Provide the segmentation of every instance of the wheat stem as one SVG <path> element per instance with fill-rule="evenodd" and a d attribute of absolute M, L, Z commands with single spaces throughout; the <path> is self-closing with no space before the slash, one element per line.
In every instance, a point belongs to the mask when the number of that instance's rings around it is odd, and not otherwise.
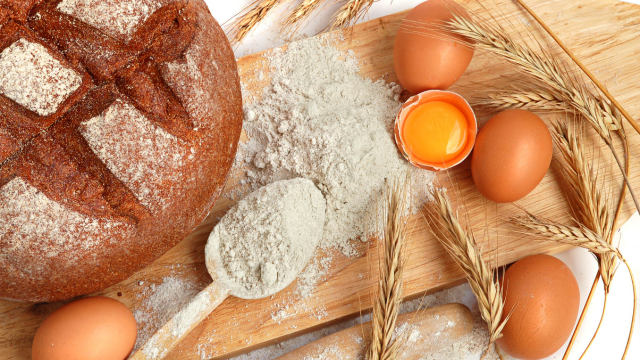
<path fill-rule="evenodd" d="M 629 334 L 627 342 L 624 353 L 623 352 L 622 360 L 625 360 L 629 350 L 631 343 L 633 335 L 637 312 L 637 293 L 635 279 L 630 264 L 624 258 L 622 261 L 626 266 L 629 272 L 632 285 L 634 302 L 633 307 L 633 312 L 632 317 Z"/>
<path fill-rule="evenodd" d="M 597 327 L 590 341 L 580 357 L 579 360 L 582 360 L 588 351 L 595 340 L 603 322 L 605 316 L 607 304 L 608 297 L 608 293 L 605 292 L 604 297 L 603 310 Z"/>
<path fill-rule="evenodd" d="M 563 357 L 563 360 L 566 360 L 577 338 L 577 336 L 586 316 L 587 311 L 595 294 L 597 287 L 601 278 L 598 272 L 595 278 L 590 292 L 588 297 L 573 333 L 567 348 Z"/>

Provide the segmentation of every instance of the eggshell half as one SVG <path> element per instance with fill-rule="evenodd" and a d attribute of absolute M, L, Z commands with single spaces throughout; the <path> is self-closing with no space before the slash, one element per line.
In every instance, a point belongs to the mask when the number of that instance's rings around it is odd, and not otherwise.
<path fill-rule="evenodd" d="M 408 13 L 396 35 L 393 54 L 395 71 L 402 86 L 411 93 L 416 94 L 427 90 L 438 89 L 443 90 L 448 88 L 460 78 L 470 64 L 474 54 L 473 44 L 461 36 L 446 33 L 440 28 L 447 21 L 452 19 L 451 9 L 460 14 L 467 15 L 466 11 L 459 5 L 452 1 L 446 0 L 430 0 L 420 4 Z"/>
<path fill-rule="evenodd" d="M 519 200 L 534 190 L 544 177 L 551 163 L 553 152 L 553 147 L 551 135 L 546 125 L 537 115 L 525 110 L 514 109 L 501 112 L 489 120 L 479 131 L 474 149 L 472 154 L 471 169 L 474 182 L 478 190 L 488 199 L 498 203 L 507 203 Z"/>
<path fill-rule="evenodd" d="M 524 360 L 536 360 L 545 358 L 553 354 L 561 348 L 568 339 L 571 334 L 577 319 L 580 302 L 579 286 L 573 273 L 560 259 L 547 255 L 535 255 L 524 258 L 512 265 L 505 273 L 503 279 L 505 302 L 503 319 L 513 309 L 512 314 L 503 330 L 503 337 L 497 341 L 500 348 L 513 357 Z"/>
<path fill-rule="evenodd" d="M 459 164 L 467 158 L 473 149 L 478 131 L 477 122 L 474 111 L 465 99 L 460 95 L 450 91 L 430 90 L 411 97 L 402 106 L 396 118 L 394 126 L 394 135 L 396 143 L 402 155 L 413 165 L 420 168 L 433 171 L 438 171 L 451 168 Z M 423 161 L 412 154 L 408 145 L 404 143 L 402 132 L 406 120 L 411 112 L 421 105 L 431 101 L 442 101 L 451 104 L 460 110 L 464 115 L 468 124 L 468 137 L 467 142 L 462 152 L 456 157 L 443 163 L 431 163 Z"/>
<path fill-rule="evenodd" d="M 137 333 L 137 326 L 132 312 L 124 305 L 118 301 L 107 297 L 92 297 L 78 300 L 65 305 L 53 313 L 45 320 L 37 331 L 32 346 L 32 360 L 124 360 L 129 356 L 135 344 Z"/>

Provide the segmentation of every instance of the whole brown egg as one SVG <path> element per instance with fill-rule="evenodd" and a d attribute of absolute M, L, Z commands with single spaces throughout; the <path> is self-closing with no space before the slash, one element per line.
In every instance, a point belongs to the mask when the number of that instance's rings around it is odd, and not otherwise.
<path fill-rule="evenodd" d="M 461 36 L 445 33 L 440 28 L 445 22 L 452 19 L 452 11 L 468 16 L 467 12 L 459 5 L 449 0 L 430 0 L 420 4 L 410 11 L 402 22 L 395 39 L 393 59 L 395 71 L 401 85 L 411 93 L 417 94 L 427 90 L 438 89 L 443 90 L 449 87 L 460 78 L 469 65 L 474 54 L 474 47 L 470 42 Z"/>
<path fill-rule="evenodd" d="M 504 287 L 505 302 L 503 319 L 513 310 L 503 330 L 503 336 L 497 342 L 501 349 L 513 357 L 524 360 L 536 360 L 545 358 L 553 354 L 561 348 L 568 339 L 571 334 L 577 319 L 580 302 L 579 286 L 573 273 L 560 259 L 547 255 L 535 255 L 524 258 L 513 264 L 505 273 L 502 280 Z"/>
<path fill-rule="evenodd" d="M 553 147 L 551 135 L 546 125 L 537 115 L 525 110 L 515 109 L 501 112 L 489 120 L 479 131 L 472 156 L 471 165 L 472 176 L 477 189 L 488 199 L 498 203 L 505 203 L 517 201 L 533 191 L 544 177 L 551 163 L 553 152 Z"/>
<path fill-rule="evenodd" d="M 32 360 L 125 360 L 132 351 L 136 342 L 137 330 L 135 319 L 132 313 L 125 305 L 114 299 L 103 297 L 92 297 L 78 300 L 65 305 L 50 315 L 41 325 L 37 331 L 32 346 Z"/>

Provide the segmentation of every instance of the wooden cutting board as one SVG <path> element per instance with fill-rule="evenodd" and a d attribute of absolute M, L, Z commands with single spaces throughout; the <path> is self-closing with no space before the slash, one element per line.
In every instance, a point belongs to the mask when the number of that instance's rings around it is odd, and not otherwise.
<path fill-rule="evenodd" d="M 173 359 L 222 359 L 284 340 L 358 314 L 370 308 L 370 293 L 376 281 L 378 259 L 374 244 L 361 244 L 363 256 L 352 260 L 335 254 L 324 282 L 320 284 L 308 299 L 299 299 L 293 292 L 295 285 L 268 299 L 248 301 L 233 298 L 226 301 L 183 341 L 168 358 Z M 546 21 L 585 64 L 591 69 L 635 118 L 640 117 L 640 39 L 640 6 L 609 0 L 531 0 L 527 3 Z M 553 253 L 566 249 L 550 243 L 535 242 L 516 233 L 505 221 L 509 216 L 522 213 L 521 207 L 541 216 L 568 222 L 571 213 L 559 182 L 560 176 L 554 166 L 534 192 L 515 204 L 496 205 L 482 198 L 473 186 L 467 161 L 453 171 L 438 174 L 439 181 L 447 187 L 456 204 L 465 206 L 470 222 L 480 238 L 487 259 L 498 265 L 504 265 L 531 254 L 543 252 Z M 204 264 L 204 247 L 208 234 L 217 220 L 233 202 L 229 199 L 221 198 L 206 221 L 190 236 L 153 264 L 124 281 L 100 293 L 117 299 L 134 309 L 139 309 L 145 298 L 151 293 L 150 286 L 161 283 L 166 275 L 192 280 L 202 289 L 209 280 Z M 413 298 L 464 282 L 463 274 L 427 230 L 423 219 L 416 216 L 410 238 L 411 253 L 405 276 L 406 298 Z M 394 37 L 404 12 L 369 21 L 343 32 L 344 40 L 335 42 L 334 46 L 346 50 L 353 50 L 360 63 L 362 75 L 373 79 L 396 80 L 392 63 L 392 50 Z M 44 318 L 63 304 L 29 304 L 0 301 L 0 359 L 29 359 L 33 335 Z M 484 95 L 490 87 L 506 87 L 509 83 L 508 76 L 516 75 L 514 68 L 478 50 L 470 67 L 453 89 L 469 99 Z M 268 81 L 268 66 L 263 53 L 248 56 L 238 60 L 241 75 L 250 95 L 259 96 L 262 88 Z M 615 196 L 619 191 L 621 182 L 607 150 L 593 136 L 589 146 L 597 160 L 606 191 Z M 500 0 L 499 11 L 510 20 L 515 28 L 523 29 L 530 24 L 536 32 L 533 20 L 508 0 Z M 632 182 L 640 190 L 640 163 L 635 152 L 632 156 Z M 628 126 L 633 152 L 639 149 L 640 137 Z M 470 8 L 483 12 L 478 3 L 464 1 Z M 482 125 L 492 114 L 477 113 Z M 626 203 L 624 220 L 632 213 L 631 204 Z M 236 175 L 227 185 L 232 188 L 239 179 Z M 260 80 L 262 71 L 267 76 Z"/>

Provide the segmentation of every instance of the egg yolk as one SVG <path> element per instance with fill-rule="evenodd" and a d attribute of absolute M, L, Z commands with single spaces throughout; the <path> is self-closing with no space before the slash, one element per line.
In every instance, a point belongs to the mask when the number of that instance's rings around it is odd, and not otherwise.
<path fill-rule="evenodd" d="M 416 157 L 424 161 L 432 163 L 441 163 L 453 159 L 463 151 L 468 137 L 468 123 L 463 113 L 456 107 L 448 103 L 440 101 L 431 101 L 419 106 L 410 113 L 404 122 L 403 131 L 403 139 L 410 152 Z"/>

